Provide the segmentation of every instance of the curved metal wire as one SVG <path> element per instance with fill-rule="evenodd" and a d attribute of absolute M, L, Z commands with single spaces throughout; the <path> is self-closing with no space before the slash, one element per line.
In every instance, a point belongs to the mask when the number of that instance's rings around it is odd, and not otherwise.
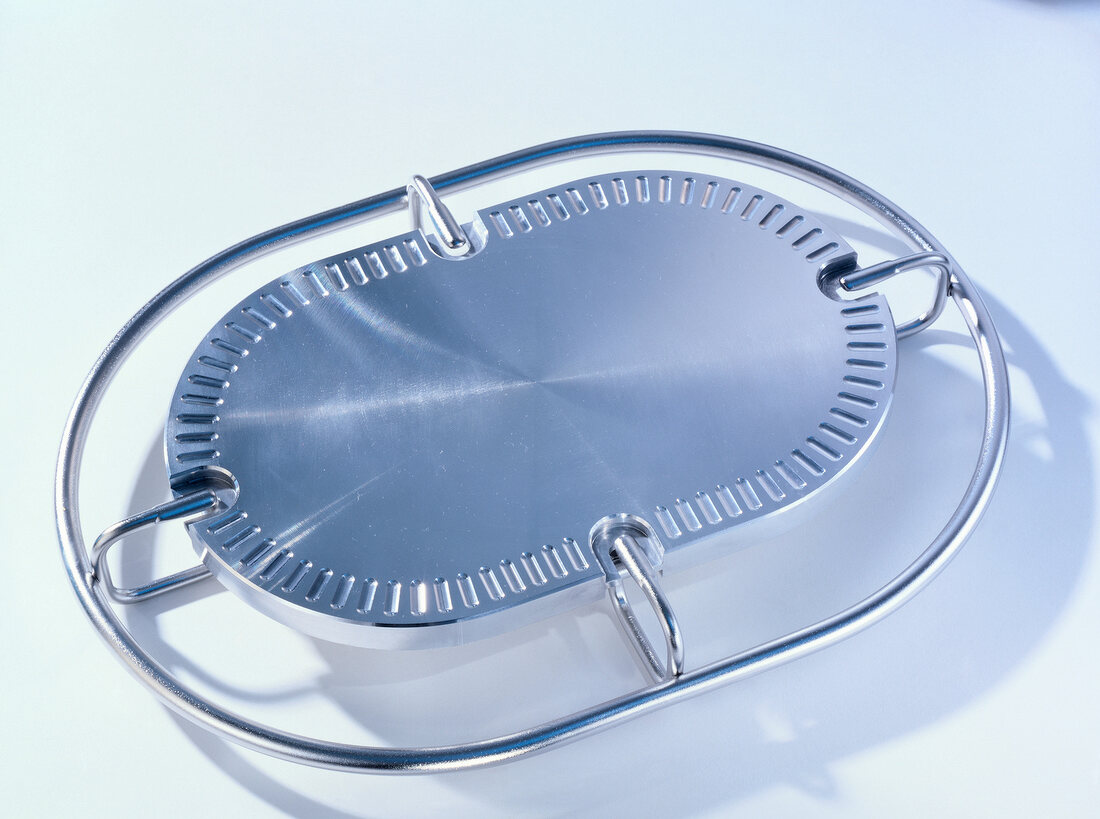
<path fill-rule="evenodd" d="M 165 521 L 182 519 L 188 522 L 204 517 L 223 509 L 215 490 L 203 489 L 183 496 L 116 523 L 104 531 L 93 543 L 90 555 L 90 569 L 95 580 L 102 584 L 111 598 L 116 602 L 126 604 L 141 602 L 173 590 L 185 587 L 211 576 L 208 569 L 203 563 L 135 588 L 120 588 L 112 582 L 107 556 L 111 547 L 125 536 L 146 527 Z"/>
<path fill-rule="evenodd" d="M 913 563 L 886 585 L 847 610 L 784 637 L 619 698 L 527 730 L 474 743 L 432 748 L 383 748 L 341 744 L 293 734 L 250 721 L 217 706 L 182 684 L 138 645 L 114 613 L 101 584 L 96 584 L 81 528 L 78 501 L 80 470 L 85 442 L 95 411 L 117 371 L 148 331 L 190 296 L 227 272 L 277 248 L 407 206 L 406 190 L 398 188 L 261 233 L 212 257 L 177 279 L 137 312 L 108 345 L 88 375 L 68 419 L 62 439 L 55 482 L 55 500 L 59 538 L 68 575 L 87 617 L 128 668 L 176 712 L 232 741 L 281 758 L 327 768 L 367 772 L 429 772 L 461 769 L 502 762 L 590 734 L 659 707 L 762 671 L 831 645 L 873 624 L 902 605 L 929 582 L 959 550 L 988 504 L 1002 463 L 1007 438 L 1008 382 L 1003 351 L 984 304 L 959 266 L 951 260 L 950 293 L 970 331 L 978 353 L 986 404 L 981 445 L 972 478 L 959 504 L 942 530 Z M 435 177 L 430 183 L 439 191 L 461 189 L 553 162 L 611 152 L 666 151 L 707 155 L 762 166 L 808 182 L 865 211 L 899 235 L 916 251 L 938 252 L 950 261 L 946 251 L 920 224 L 879 194 L 829 167 L 781 149 L 734 138 L 702 134 L 656 131 L 610 133 L 568 139 L 529 148 Z"/>

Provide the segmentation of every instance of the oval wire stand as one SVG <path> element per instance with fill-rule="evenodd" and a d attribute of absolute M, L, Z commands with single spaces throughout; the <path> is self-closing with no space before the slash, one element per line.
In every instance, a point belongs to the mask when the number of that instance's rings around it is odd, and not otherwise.
<path fill-rule="evenodd" d="M 793 660 L 846 638 L 893 612 L 927 584 L 960 549 L 986 508 L 1000 470 L 1006 445 L 1009 401 L 1007 371 L 1001 346 L 987 311 L 971 282 L 938 242 L 912 218 L 874 191 L 820 163 L 773 147 L 728 137 L 678 132 L 622 132 L 574 138 L 536 146 L 426 180 L 421 188 L 396 189 L 265 232 L 223 251 L 180 277 L 140 310 L 113 339 L 87 377 L 66 424 L 57 466 L 55 498 L 59 537 L 67 571 L 84 611 L 101 635 L 137 677 L 178 713 L 230 740 L 277 757 L 320 767 L 366 772 L 430 772 L 462 769 L 502 762 L 584 736 L 663 705 Z M 837 284 L 851 290 L 917 265 L 939 268 L 943 293 L 951 296 L 969 329 L 978 354 L 985 395 L 984 425 L 977 462 L 965 493 L 945 526 L 913 563 L 883 587 L 846 610 L 786 636 L 694 670 L 683 672 L 679 634 L 666 633 L 670 659 L 665 673 L 651 656 L 656 684 L 554 721 L 509 735 L 466 744 L 427 748 L 396 748 L 349 745 L 296 735 L 250 721 L 217 706 L 184 685 L 137 645 L 108 602 L 112 598 L 124 602 L 163 591 L 166 585 L 130 590 L 115 590 L 100 565 L 107 548 L 125 533 L 158 520 L 184 516 L 196 508 L 208 509 L 217 501 L 212 489 L 110 527 L 89 551 L 82 535 L 77 497 L 84 444 L 96 409 L 118 370 L 149 330 L 194 293 L 237 267 L 280 248 L 328 231 L 408 207 L 410 191 L 430 200 L 435 191 L 456 191 L 554 162 L 601 154 L 638 151 L 693 153 L 761 166 L 809 183 L 874 217 L 918 251 L 916 256 L 857 271 L 857 278 Z M 430 216 L 449 251 L 463 241 L 427 201 Z M 930 312 L 898 328 L 901 337 L 933 321 L 943 303 L 940 297 Z M 177 585 L 199 579 L 202 575 L 184 573 Z M 642 570 L 628 573 L 638 583 L 648 582 Z"/>

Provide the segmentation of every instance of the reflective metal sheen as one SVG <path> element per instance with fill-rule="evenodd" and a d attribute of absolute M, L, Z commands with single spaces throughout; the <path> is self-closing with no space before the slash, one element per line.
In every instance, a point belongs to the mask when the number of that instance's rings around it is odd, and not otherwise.
<path fill-rule="evenodd" d="M 429 747 L 386 747 L 343 743 L 320 737 L 303 736 L 247 718 L 202 694 L 151 655 L 122 622 L 92 564 L 79 503 L 84 451 L 92 421 L 119 370 L 152 329 L 196 292 L 226 274 L 281 247 L 407 207 L 407 189 L 396 188 L 271 229 L 221 251 L 167 285 L 121 328 L 93 365 L 74 402 L 61 439 L 55 484 L 55 506 L 59 541 L 68 579 L 88 620 L 128 670 L 177 713 L 231 741 L 280 758 L 325 768 L 362 772 L 423 773 L 461 770 L 504 762 L 570 742 L 659 708 L 803 657 L 856 634 L 895 611 L 928 585 L 959 551 L 987 508 L 1003 465 L 1007 441 L 1010 399 L 1007 367 L 999 337 L 977 289 L 946 249 L 916 220 L 884 196 L 856 180 L 815 160 L 772 146 L 722 135 L 665 131 L 635 131 L 586 135 L 533 146 L 432 177 L 430 183 L 438 192 L 456 191 L 556 162 L 611 153 L 662 151 L 702 155 L 764 167 L 813 184 L 877 220 L 916 252 L 942 256 L 950 270 L 948 293 L 971 335 L 983 383 L 984 411 L 971 478 L 944 526 L 894 578 L 842 611 L 765 643 L 739 650 L 704 666 L 691 668 L 658 685 L 651 685 L 539 725 L 473 742 Z"/>
<path fill-rule="evenodd" d="M 638 171 L 583 179 L 482 210 L 466 234 L 481 236 L 478 252 L 459 259 L 439 254 L 420 229 L 308 265 L 263 287 L 232 309 L 198 345 L 180 379 L 166 429 L 169 474 L 215 466 L 233 476 L 240 494 L 229 512 L 191 526 L 197 550 L 213 573 L 250 603 L 290 626 L 324 638 L 368 646 L 437 646 L 508 630 L 536 617 L 604 594 L 604 575 L 589 546 L 590 528 L 606 515 L 627 512 L 653 521 L 669 557 L 712 534 L 778 515 L 826 485 L 858 459 L 881 427 L 892 393 L 895 365 L 894 323 L 882 297 L 837 301 L 822 293 L 817 277 L 828 266 L 854 267 L 854 250 L 819 219 L 766 192 L 728 179 L 663 171 Z"/>

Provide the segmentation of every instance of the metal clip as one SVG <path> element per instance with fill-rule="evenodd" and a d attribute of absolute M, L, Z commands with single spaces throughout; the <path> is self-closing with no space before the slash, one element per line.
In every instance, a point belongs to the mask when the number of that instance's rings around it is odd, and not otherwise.
<path fill-rule="evenodd" d="M 442 242 L 442 248 L 447 255 L 454 257 L 461 257 L 469 252 L 472 245 L 466 233 L 443 202 L 429 181 L 421 175 L 414 175 L 406 188 L 411 218 L 414 229 L 423 230 L 423 216 L 422 211 L 426 209 L 432 225 Z"/>
<path fill-rule="evenodd" d="M 650 556 L 637 541 L 639 537 L 647 539 L 656 552 L 662 548 L 657 534 L 648 522 L 636 516 L 621 514 L 602 519 L 592 530 L 591 541 L 596 557 L 605 574 L 609 595 L 624 631 L 656 683 L 680 677 L 684 670 L 684 652 L 682 636 L 676 616 L 658 581 L 658 573 Z M 663 663 L 638 621 L 625 592 L 622 576 L 616 560 L 639 587 L 657 615 L 666 642 L 666 656 Z"/>
<path fill-rule="evenodd" d="M 91 569 L 88 583 L 101 582 L 111 598 L 117 602 L 127 604 L 143 601 L 171 590 L 184 587 L 207 577 L 210 573 L 206 566 L 201 564 L 135 588 L 120 588 L 114 585 L 110 577 L 106 556 L 110 547 L 123 537 L 147 526 L 165 521 L 183 519 L 188 522 L 205 517 L 223 508 L 214 489 L 204 489 L 183 496 L 177 499 L 145 511 L 110 526 L 94 542 L 91 552 Z"/>
<path fill-rule="evenodd" d="M 932 305 L 914 319 L 896 326 L 896 334 L 899 339 L 918 333 L 933 323 L 943 311 L 951 286 L 951 272 L 950 261 L 942 254 L 931 252 L 921 252 L 862 268 L 828 276 L 821 282 L 823 288 L 840 288 L 849 293 L 867 288 L 905 272 L 929 266 L 937 270 L 936 289 Z"/>

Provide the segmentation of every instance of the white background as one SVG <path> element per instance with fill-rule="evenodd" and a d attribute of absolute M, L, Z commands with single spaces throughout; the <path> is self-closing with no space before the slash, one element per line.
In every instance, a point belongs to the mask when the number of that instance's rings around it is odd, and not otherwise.
<path fill-rule="evenodd" d="M 689 7 L 645 3 L 285 4 L 0 3 L 0 270 L 3 298 L 2 416 L 4 558 L 0 722 L 0 813 L 19 815 L 563 815 L 1088 815 L 1100 804 L 1100 539 L 1096 536 L 1098 235 L 1100 88 L 1100 8 L 1091 2 L 693 4 Z M 301 768 L 220 742 L 172 715 L 124 671 L 82 617 L 58 559 L 50 485 L 61 425 L 82 378 L 109 337 L 161 286 L 222 247 L 291 219 L 526 145 L 570 135 L 638 127 L 725 133 L 782 146 L 840 168 L 897 201 L 940 238 L 983 289 L 1010 352 L 1016 415 L 1001 489 L 975 537 L 930 588 L 886 622 L 829 651 L 557 750 L 501 768 L 435 777 L 366 777 Z M 211 588 L 125 615 L 129 627 L 188 682 L 265 721 L 361 742 L 436 744 L 509 730 L 627 691 L 641 681 L 601 607 L 472 647 L 387 656 L 298 638 Z M 965 480 L 980 422 L 980 390 L 953 323 L 902 349 L 897 404 L 881 448 L 842 504 L 805 532 L 751 548 L 666 583 L 684 617 L 691 665 L 743 649 L 853 601 L 902 568 L 940 526 Z M 157 430 L 184 357 L 217 317 L 256 285 L 324 252 L 301 247 L 200 297 L 126 368 L 92 435 L 82 497 L 86 535 L 165 496 Z M 121 549 L 146 572 L 151 547 L 185 564 L 186 538 L 178 529 Z M 371 237 L 405 228 L 393 219 Z"/>

